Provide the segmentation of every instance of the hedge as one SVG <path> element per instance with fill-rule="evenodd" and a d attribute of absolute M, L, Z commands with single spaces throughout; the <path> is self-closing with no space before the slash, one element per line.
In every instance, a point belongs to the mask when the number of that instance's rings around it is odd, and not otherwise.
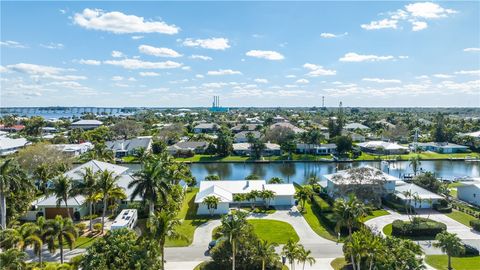
<path fill-rule="evenodd" d="M 476 247 L 466 244 L 463 246 L 465 247 L 465 251 L 464 256 L 477 256 L 479 255 L 479 251 Z"/>
<path fill-rule="evenodd" d="M 433 208 L 437 211 L 441 213 L 451 213 L 452 211 L 452 205 L 443 206 L 440 204 L 433 204 Z"/>
<path fill-rule="evenodd" d="M 480 220 L 476 219 L 478 220 L 471 220 L 469 224 L 470 224 L 470 225 L 475 231 L 479 231 L 480 233 Z"/>
<path fill-rule="evenodd" d="M 392 235 L 397 236 L 405 236 L 409 237 L 422 236 L 428 237 L 429 236 L 435 237 L 439 233 L 444 231 L 448 228 L 445 224 L 428 219 L 415 217 L 413 222 L 409 221 L 395 220 L 392 224 Z"/>
<path fill-rule="evenodd" d="M 311 200 L 313 205 L 315 205 L 320 209 L 322 213 L 329 213 L 333 211 L 332 206 L 319 196 L 318 195 L 314 195 L 312 200 Z"/>
<path fill-rule="evenodd" d="M 406 213 L 406 208 L 404 204 L 394 200 L 392 198 L 386 197 L 387 198 L 382 198 L 382 204 L 400 213 Z M 413 212 L 414 211 L 413 207 L 409 206 L 409 211 Z"/>

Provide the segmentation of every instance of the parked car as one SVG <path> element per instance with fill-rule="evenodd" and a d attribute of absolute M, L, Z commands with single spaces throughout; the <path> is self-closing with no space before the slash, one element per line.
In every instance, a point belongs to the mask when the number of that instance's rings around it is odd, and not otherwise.
<path fill-rule="evenodd" d="M 219 238 L 211 241 L 208 246 L 208 250 L 210 250 L 220 242 L 227 239 L 226 237 L 221 237 Z"/>

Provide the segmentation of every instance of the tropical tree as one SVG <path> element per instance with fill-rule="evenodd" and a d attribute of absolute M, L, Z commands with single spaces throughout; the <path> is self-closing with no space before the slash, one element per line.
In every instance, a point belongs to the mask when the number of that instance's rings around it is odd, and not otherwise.
<path fill-rule="evenodd" d="M 301 211 L 303 212 L 305 209 L 305 204 L 308 199 L 313 195 L 313 191 L 310 187 L 306 186 L 302 186 L 304 187 L 300 187 L 295 193 L 295 198 L 300 201 Z"/>
<path fill-rule="evenodd" d="M 162 259 L 160 263 L 160 269 L 163 270 L 165 269 L 164 264 L 165 260 L 164 255 L 164 250 L 165 242 L 167 238 L 175 239 L 182 238 L 182 235 L 178 234 L 175 229 L 181 224 L 179 220 L 175 218 L 175 217 L 172 213 L 168 213 L 163 211 L 160 211 L 155 214 L 149 217 L 147 224 L 147 233 L 149 238 L 154 239 L 158 242 Z"/>
<path fill-rule="evenodd" d="M 210 174 L 212 175 L 208 175 L 203 179 L 206 181 L 216 181 L 220 180 L 220 177 L 218 175 Z"/>
<path fill-rule="evenodd" d="M 337 232 L 340 232 L 342 226 L 347 227 L 350 239 L 352 235 L 353 228 L 361 222 L 361 219 L 367 215 L 367 210 L 364 204 L 359 201 L 352 193 L 347 200 L 341 198 L 336 201 L 334 205 L 334 211 L 337 221 L 336 228 L 335 228 Z"/>
<path fill-rule="evenodd" d="M 299 256 L 300 245 L 293 240 L 294 239 L 289 239 L 282 249 L 282 254 L 286 257 L 290 264 L 290 269 L 293 270 L 295 269 L 295 261 Z"/>
<path fill-rule="evenodd" d="M 451 257 L 454 256 L 458 256 L 464 253 L 465 252 L 465 248 L 463 244 L 456 234 L 444 231 L 444 232 L 437 234 L 436 239 L 439 242 L 433 243 L 434 247 L 440 248 L 443 252 L 447 254 L 448 258 L 448 270 L 452 270 L 451 261 Z"/>
<path fill-rule="evenodd" d="M 211 216 L 213 216 L 214 213 L 217 208 L 219 201 L 220 203 L 220 198 L 217 197 L 212 195 L 213 196 L 209 196 L 205 197 L 202 203 L 202 204 L 206 205 Z"/>
<path fill-rule="evenodd" d="M 27 269 L 25 261 L 28 257 L 26 253 L 22 251 L 13 248 L 7 250 L 0 253 L 0 266 L 2 266 L 2 269 L 7 270 L 22 270 Z"/>
<path fill-rule="evenodd" d="M 45 233 L 45 239 L 47 243 L 49 250 L 52 254 L 56 252 L 56 247 L 58 246 L 60 250 L 60 260 L 63 265 L 64 262 L 64 245 L 67 244 L 71 250 L 73 249 L 73 245 L 77 237 L 77 232 L 73 224 L 73 221 L 69 218 L 62 218 L 61 216 L 57 215 L 55 219 L 47 221 L 47 229 Z"/>
<path fill-rule="evenodd" d="M 69 211 L 68 204 L 68 199 L 72 197 L 73 197 L 74 192 L 72 180 L 71 178 L 65 175 L 60 175 L 54 179 L 52 187 L 50 189 L 50 193 L 53 193 L 57 200 L 56 203 L 58 208 L 60 206 L 62 202 L 65 204 L 65 208 L 67 209 L 67 214 L 69 218 L 71 218 L 70 209 Z"/>
<path fill-rule="evenodd" d="M 51 165 L 44 163 L 43 163 L 36 167 L 33 174 L 35 178 L 35 179 L 39 181 L 38 186 L 40 190 L 45 194 L 43 195 L 47 195 L 48 191 L 47 186 L 47 182 L 52 179 L 55 175 L 55 170 L 52 170 L 52 169 Z"/>
<path fill-rule="evenodd" d="M 125 192 L 117 183 L 120 177 L 121 176 L 114 176 L 113 173 L 107 170 L 103 170 L 99 175 L 98 182 L 96 185 L 97 190 L 101 196 L 103 201 L 102 218 L 102 235 L 104 232 L 104 222 L 106 214 L 107 207 L 107 203 L 109 198 L 120 197 L 126 197 Z"/>
<path fill-rule="evenodd" d="M 275 192 L 271 190 L 268 190 L 264 189 L 259 192 L 260 198 L 262 198 L 264 201 L 265 207 L 268 208 L 269 208 L 271 200 L 274 198 L 275 198 Z"/>
<path fill-rule="evenodd" d="M 252 211 L 255 207 L 255 203 L 258 197 L 260 197 L 260 191 L 256 190 L 253 190 L 246 194 L 246 198 L 249 202 L 250 201 Z"/>
<path fill-rule="evenodd" d="M 266 261 L 270 258 L 274 257 L 276 254 L 275 247 L 279 246 L 275 243 L 270 242 L 266 240 L 263 240 L 259 239 L 256 243 L 256 249 L 258 258 L 261 260 L 262 264 L 262 270 L 265 270 L 266 265 Z"/>
<path fill-rule="evenodd" d="M 256 180 L 261 179 L 261 177 L 255 174 L 252 174 L 248 175 L 246 178 L 245 176 L 245 180 Z"/>
<path fill-rule="evenodd" d="M 74 189 L 74 195 L 80 194 L 85 197 L 88 204 L 89 214 L 89 230 L 92 231 L 93 227 L 92 216 L 93 208 L 93 204 L 101 199 L 101 195 L 98 191 L 96 187 L 98 180 L 99 174 L 93 172 L 92 168 L 85 168 L 85 172 L 82 174 L 83 178 L 83 181 L 79 181 L 75 182 Z"/>
<path fill-rule="evenodd" d="M 221 230 L 222 234 L 228 237 L 229 243 L 231 244 L 232 256 L 232 270 L 235 270 L 236 240 L 241 236 L 243 230 L 247 225 L 246 216 L 248 215 L 242 211 L 237 211 L 232 214 L 223 216 L 222 219 L 222 225 Z"/>
<path fill-rule="evenodd" d="M 303 245 L 299 245 L 297 260 L 300 263 L 302 263 L 302 269 L 305 269 L 305 263 L 309 263 L 311 267 L 316 261 L 315 259 L 312 255 L 311 257 L 311 252 L 310 250 L 306 250 Z"/>
<path fill-rule="evenodd" d="M 281 178 L 277 177 L 272 177 L 269 181 L 268 183 L 271 184 L 279 184 L 283 183 L 283 180 Z"/>
<path fill-rule="evenodd" d="M 7 221 L 7 204 L 6 202 L 7 194 L 16 190 L 27 190 L 33 188 L 32 182 L 28 179 L 27 179 L 25 174 L 15 162 L 11 159 L 7 159 L 0 164 L 0 208 L 1 216 L 0 214 L 1 226 L 2 229 L 6 229 Z"/>
<path fill-rule="evenodd" d="M 25 227 L 24 232 L 26 246 L 33 246 L 33 252 L 37 255 L 39 259 L 39 264 L 41 268 L 43 262 L 42 257 L 42 249 L 43 245 L 46 241 L 46 233 L 48 229 L 46 218 L 42 216 L 37 219 L 36 223 L 26 223 L 21 227 Z"/>
<path fill-rule="evenodd" d="M 412 169 L 414 173 L 415 177 L 417 174 L 418 170 L 421 165 L 421 163 L 419 155 L 415 155 L 417 156 L 412 156 L 409 160 L 409 166 L 413 168 Z"/>

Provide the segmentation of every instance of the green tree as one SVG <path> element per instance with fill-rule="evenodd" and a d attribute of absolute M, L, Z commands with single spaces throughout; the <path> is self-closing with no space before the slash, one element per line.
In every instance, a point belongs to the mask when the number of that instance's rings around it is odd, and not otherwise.
<path fill-rule="evenodd" d="M 27 246 L 32 246 L 35 255 L 37 255 L 39 259 L 39 264 L 41 268 L 43 263 L 42 256 L 42 249 L 43 245 L 46 241 L 46 236 L 48 228 L 48 223 L 44 217 L 38 217 L 35 223 L 26 223 L 21 227 L 24 227 L 24 234 L 26 241 L 25 241 Z"/>
<path fill-rule="evenodd" d="M 121 137 L 126 140 L 127 139 L 132 138 L 138 136 L 143 132 L 143 128 L 141 124 L 133 120 L 129 120 L 127 119 L 125 120 L 121 120 L 114 125 L 113 125 L 111 129 L 112 131 L 116 136 Z"/>
<path fill-rule="evenodd" d="M 273 177 L 269 180 L 269 184 L 279 184 L 283 183 L 283 180 L 281 178 L 277 177 Z"/>
<path fill-rule="evenodd" d="M 77 232 L 70 218 L 63 218 L 57 215 L 56 218 L 47 222 L 47 229 L 45 233 L 45 238 L 50 252 L 55 253 L 57 245 L 60 250 L 60 260 L 63 265 L 64 261 L 64 245 L 67 244 L 71 250 L 77 237 Z"/>
<path fill-rule="evenodd" d="M 302 269 L 304 270 L 305 268 L 305 263 L 309 263 L 311 267 L 316 261 L 315 259 L 312 255 L 311 257 L 311 252 L 310 250 L 306 250 L 303 245 L 300 245 L 298 252 L 297 261 L 300 263 L 302 263 Z"/>
<path fill-rule="evenodd" d="M 435 142 L 447 142 L 447 136 L 445 132 L 445 121 L 444 117 L 442 113 L 438 113 L 435 118 L 435 125 L 434 127 L 432 136 Z"/>
<path fill-rule="evenodd" d="M 232 214 L 223 216 L 222 219 L 222 225 L 221 230 L 222 234 L 229 238 L 227 239 L 231 245 L 232 255 L 232 270 L 236 269 L 235 261 L 236 249 L 236 241 L 241 237 L 242 231 L 247 225 L 246 216 L 248 215 L 244 212 L 240 211 L 237 211 Z"/>
<path fill-rule="evenodd" d="M 290 269 L 293 270 L 295 269 L 295 260 L 299 257 L 300 249 L 300 244 L 296 243 L 293 239 L 289 239 L 282 249 L 282 253 L 286 258 L 290 264 Z"/>
<path fill-rule="evenodd" d="M 203 199 L 202 204 L 206 205 L 211 216 L 213 216 L 215 209 L 217 209 L 218 203 L 220 203 L 220 199 L 218 197 L 211 195 L 213 196 L 208 196 Z"/>
<path fill-rule="evenodd" d="M 259 192 L 259 197 L 263 199 L 265 206 L 268 209 L 270 205 L 271 200 L 274 198 L 275 198 L 275 192 L 271 190 L 267 190 L 265 189 L 260 191 Z"/>
<path fill-rule="evenodd" d="M 211 175 L 207 175 L 204 179 L 206 181 L 216 181 L 220 180 L 220 176 L 212 174 Z"/>
<path fill-rule="evenodd" d="M 361 219 L 367 215 L 367 210 L 364 204 L 359 201 L 354 195 L 350 194 L 348 201 L 341 198 L 337 200 L 334 205 L 334 212 L 337 220 L 336 229 L 339 233 L 343 225 L 348 229 L 349 237 L 351 239 L 353 228 L 361 223 Z"/>
<path fill-rule="evenodd" d="M 102 216 L 102 235 L 104 232 L 104 228 L 107 205 L 109 198 L 122 197 L 126 197 L 125 192 L 117 183 L 120 177 L 121 176 L 114 176 L 113 173 L 107 170 L 103 170 L 99 175 L 98 181 L 96 185 L 97 190 L 99 194 L 101 194 L 102 199 L 103 203 Z"/>
<path fill-rule="evenodd" d="M 341 154 L 345 154 L 352 150 L 352 140 L 350 136 L 337 136 L 339 137 L 335 137 L 335 143 L 337 146 L 337 152 Z"/>
<path fill-rule="evenodd" d="M 25 127 L 24 131 L 27 135 L 32 136 L 40 136 L 42 133 L 42 129 L 46 124 L 46 123 L 43 117 L 39 116 L 36 116 L 32 117 L 25 122 Z"/>
<path fill-rule="evenodd" d="M 305 205 L 306 201 L 310 199 L 310 198 L 313 194 L 313 190 L 310 187 L 306 186 L 301 186 L 295 193 L 295 198 L 300 201 L 301 210 L 302 212 L 305 211 Z"/>
<path fill-rule="evenodd" d="M 255 203 L 258 197 L 260 197 L 260 191 L 258 190 L 252 190 L 246 194 L 246 198 L 249 202 L 250 201 L 252 211 L 255 207 Z"/>
<path fill-rule="evenodd" d="M 60 206 L 62 202 L 65 204 L 65 208 L 67 209 L 67 214 L 69 218 L 71 218 L 70 209 L 69 211 L 68 203 L 68 199 L 72 197 L 74 192 L 73 186 L 72 179 L 64 175 L 59 175 L 59 176 L 54 179 L 53 178 L 52 186 L 50 189 L 50 193 L 51 193 L 56 197 L 57 201 L 56 200 L 57 207 L 61 207 Z"/>
<path fill-rule="evenodd" d="M 93 229 L 93 224 L 92 220 L 93 204 L 99 201 L 101 196 L 98 191 L 96 186 L 98 181 L 99 174 L 93 172 L 92 168 L 86 167 L 84 173 L 82 173 L 83 181 L 79 181 L 75 182 L 73 190 L 74 190 L 75 195 L 80 194 L 84 196 L 88 204 L 89 214 L 89 230 L 92 231 Z"/>
<path fill-rule="evenodd" d="M 216 146 L 217 154 L 220 156 L 225 157 L 230 155 L 233 150 L 233 142 L 230 130 L 226 128 L 222 127 L 217 135 L 217 137 L 214 142 Z"/>
<path fill-rule="evenodd" d="M 433 244 L 435 247 L 440 248 L 443 252 L 447 254 L 448 258 L 448 270 L 452 270 L 451 261 L 451 257 L 453 256 L 457 256 L 461 255 L 465 252 L 465 248 L 463 244 L 456 234 L 452 233 L 448 233 L 447 231 L 437 234 L 436 238 L 437 242 Z"/>
<path fill-rule="evenodd" d="M 252 174 L 248 175 L 246 178 L 245 176 L 245 180 L 257 180 L 261 178 L 261 177 L 255 174 Z"/>
<path fill-rule="evenodd" d="M 261 260 L 262 266 L 262 270 L 266 270 L 266 261 L 271 258 L 276 256 L 276 252 L 275 249 L 278 245 L 275 243 L 270 242 L 266 240 L 258 240 L 256 243 L 256 249 L 258 258 Z"/>
<path fill-rule="evenodd" d="M 34 171 L 33 175 L 37 181 L 38 180 L 39 180 L 39 184 L 37 185 L 41 188 L 38 188 L 44 193 L 42 194 L 47 195 L 48 191 L 47 185 L 48 181 L 55 177 L 57 172 L 52 167 L 47 164 L 43 163 L 38 166 Z"/>
<path fill-rule="evenodd" d="M 411 157 L 409 160 L 409 166 L 411 166 L 415 176 L 416 176 L 418 171 L 419 166 L 421 166 L 421 163 L 419 155 L 418 155 Z"/>
<path fill-rule="evenodd" d="M 296 144 L 294 138 L 294 136 L 292 136 L 287 139 L 281 144 L 280 145 L 281 150 L 287 153 L 288 153 L 288 160 L 291 160 L 292 158 L 292 152 L 293 154 L 296 150 L 297 145 Z"/>
<path fill-rule="evenodd" d="M 252 157 L 255 159 L 258 159 L 262 157 L 262 152 L 265 150 L 266 146 L 261 140 L 257 139 L 254 138 L 252 143 L 251 144 Z"/>
<path fill-rule="evenodd" d="M 4 270 L 26 270 L 27 268 L 26 264 L 25 262 L 28 257 L 26 253 L 22 251 L 13 248 L 7 250 L 0 253 L 0 264 Z"/>

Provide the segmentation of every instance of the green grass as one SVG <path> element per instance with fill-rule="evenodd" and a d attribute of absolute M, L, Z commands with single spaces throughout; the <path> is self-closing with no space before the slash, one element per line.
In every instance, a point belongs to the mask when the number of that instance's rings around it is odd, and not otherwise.
<path fill-rule="evenodd" d="M 358 157 L 354 160 L 370 160 L 391 159 L 395 159 L 399 156 L 401 160 L 407 160 L 413 157 L 418 155 L 420 159 L 436 159 L 465 158 L 467 157 L 480 158 L 480 153 L 462 153 L 444 154 L 432 152 L 412 153 L 401 155 L 373 155 L 361 152 L 363 153 Z"/>
<path fill-rule="evenodd" d="M 480 265 L 480 256 L 473 256 L 469 257 L 452 257 L 452 265 L 453 269 L 458 270 L 478 270 Z M 427 255 L 425 258 L 426 263 L 435 268 L 439 270 L 447 270 L 448 260 L 447 255 Z"/>
<path fill-rule="evenodd" d="M 375 210 L 371 212 L 371 214 L 362 219 L 362 222 L 365 222 L 371 219 L 382 216 L 391 214 L 387 211 L 382 209 L 378 210 Z"/>
<path fill-rule="evenodd" d="M 382 230 L 385 235 L 390 236 L 392 235 L 392 224 L 389 224 L 385 226 Z"/>
<path fill-rule="evenodd" d="M 125 163 L 130 163 L 136 161 L 136 157 L 132 156 L 126 156 L 122 158 L 122 161 Z"/>
<path fill-rule="evenodd" d="M 185 195 L 184 201 L 182 207 L 177 216 L 177 218 L 181 220 L 182 224 L 175 229 L 181 235 L 185 238 L 175 239 L 167 239 L 166 243 L 166 247 L 178 247 L 187 246 L 191 244 L 193 240 L 194 231 L 197 227 L 213 218 L 218 218 L 218 216 L 211 217 L 209 216 L 199 216 L 196 214 L 197 206 L 194 202 L 195 196 L 198 192 L 198 188 L 195 188 L 188 191 Z"/>
<path fill-rule="evenodd" d="M 338 257 L 340 258 L 335 258 L 331 263 L 331 265 L 334 270 L 338 270 L 347 269 L 348 264 L 344 257 Z"/>
<path fill-rule="evenodd" d="M 393 236 L 395 237 L 404 239 L 408 239 L 416 241 L 427 240 L 434 240 L 435 238 L 436 237 L 428 236 L 414 236 L 410 237 L 404 236 Z M 384 234 L 388 236 L 392 236 L 392 225 L 391 223 L 387 225 L 386 225 L 382 230 Z"/>
<path fill-rule="evenodd" d="M 470 215 L 463 212 L 461 212 L 457 210 L 452 210 L 452 212 L 447 214 L 446 215 L 451 218 L 469 227 L 471 227 L 470 226 L 469 222 L 472 220 L 476 220 L 476 218 Z"/>
<path fill-rule="evenodd" d="M 279 244 L 286 244 L 289 239 L 293 239 L 295 242 L 299 241 L 299 237 L 293 227 L 289 224 L 285 222 L 274 220 L 260 219 L 262 220 L 253 220 L 249 219 L 248 221 L 253 227 L 254 231 L 260 239 L 266 240 L 272 242 Z"/>
<path fill-rule="evenodd" d="M 81 236 L 77 238 L 74 244 L 74 248 L 85 248 L 89 247 L 93 244 L 98 240 L 98 237 L 87 237 Z"/>
<path fill-rule="evenodd" d="M 337 241 L 337 234 L 332 230 L 324 223 L 320 217 L 322 214 L 319 208 L 315 206 L 313 206 L 308 200 L 305 204 L 305 208 L 302 214 L 305 219 L 309 225 L 315 233 L 322 237 L 333 241 Z"/>

